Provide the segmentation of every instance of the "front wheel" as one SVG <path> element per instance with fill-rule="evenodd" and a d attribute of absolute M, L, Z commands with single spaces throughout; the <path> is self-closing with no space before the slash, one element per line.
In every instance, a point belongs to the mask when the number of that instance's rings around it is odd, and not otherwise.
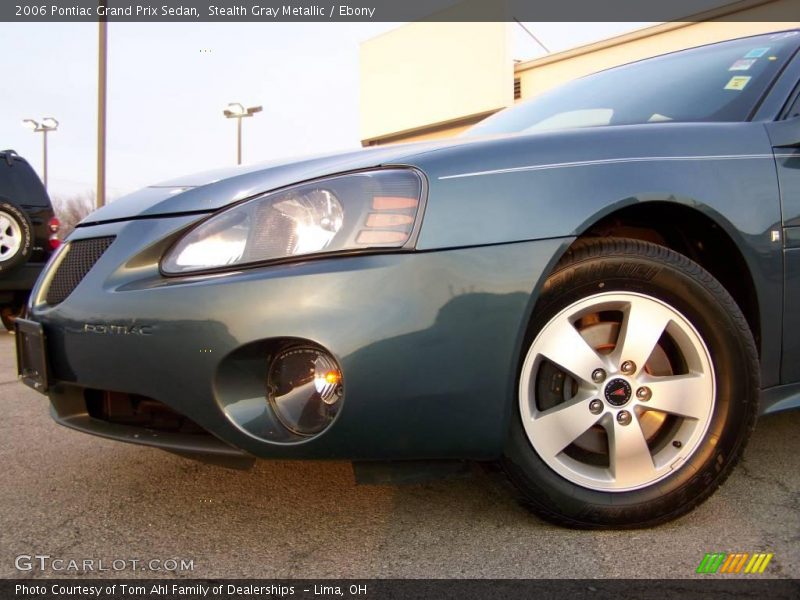
<path fill-rule="evenodd" d="M 709 273 L 682 255 L 643 241 L 612 239 L 579 241 L 564 257 L 546 283 L 536 307 L 519 376 L 518 401 L 504 459 L 505 469 L 532 509 L 549 520 L 575 527 L 639 527 L 657 524 L 686 513 L 703 501 L 722 483 L 740 457 L 756 420 L 758 392 L 758 368 L 753 337 L 735 301 Z"/>

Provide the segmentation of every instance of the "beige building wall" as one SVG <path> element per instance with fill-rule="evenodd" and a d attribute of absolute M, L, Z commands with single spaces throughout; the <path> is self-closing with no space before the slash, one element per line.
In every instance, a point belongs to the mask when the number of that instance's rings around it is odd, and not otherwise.
<path fill-rule="evenodd" d="M 370 136 L 365 136 L 362 127 L 362 144 L 372 144 L 440 138 L 458 134 L 485 115 L 513 104 L 513 78 L 520 79 L 521 99 L 526 99 L 573 79 L 618 65 L 682 49 L 744 36 L 800 27 L 800 21 L 792 22 L 778 21 L 780 17 L 790 13 L 788 7 L 796 4 L 797 0 L 744 0 L 726 9 L 692 17 L 697 22 L 675 22 L 662 24 L 599 42 L 514 65 L 512 60 L 493 77 L 484 72 L 479 79 L 468 81 L 470 63 L 459 55 L 451 66 L 459 83 L 459 94 L 469 93 L 469 89 L 480 90 L 494 80 L 500 94 L 491 100 L 496 103 L 500 95 L 505 99 L 503 104 L 487 110 L 481 115 L 469 115 L 457 101 L 449 106 L 446 100 L 437 104 L 436 112 L 412 104 L 392 105 L 392 111 L 403 111 L 403 115 L 394 114 L 387 116 L 383 106 L 375 102 L 376 96 L 362 96 L 362 109 L 369 112 Z M 372 49 L 368 42 L 362 49 L 362 62 Z M 438 24 L 432 22 L 427 33 L 434 36 Z M 417 124 L 404 129 L 395 125 L 402 122 Z M 362 69 L 362 88 L 370 74 Z M 391 61 L 390 54 L 383 54 L 380 58 Z M 378 65 L 367 57 L 373 69 Z M 509 74 L 508 65 L 512 65 L 513 75 Z M 405 69 L 413 69 L 412 64 L 406 64 Z M 432 44 L 427 51 L 435 51 Z M 464 27 L 463 23 L 452 26 Z"/>
<path fill-rule="evenodd" d="M 435 124 L 440 126 L 477 115 L 489 114 L 513 102 L 513 64 L 508 23 L 459 23 L 419 22 L 406 25 L 363 43 L 360 55 L 360 89 L 361 139 L 366 143 L 374 139 L 393 137 Z"/>

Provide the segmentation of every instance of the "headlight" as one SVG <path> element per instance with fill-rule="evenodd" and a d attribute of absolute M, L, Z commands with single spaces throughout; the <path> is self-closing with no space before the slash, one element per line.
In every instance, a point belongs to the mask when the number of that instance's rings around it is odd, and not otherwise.
<path fill-rule="evenodd" d="M 408 244 L 421 213 L 422 179 L 415 171 L 408 169 L 386 169 L 332 177 L 265 194 L 225 209 L 204 221 L 186 234 L 171 248 L 162 261 L 162 271 L 169 275 L 226 268 L 316 254 L 376 248 L 399 248 Z"/>

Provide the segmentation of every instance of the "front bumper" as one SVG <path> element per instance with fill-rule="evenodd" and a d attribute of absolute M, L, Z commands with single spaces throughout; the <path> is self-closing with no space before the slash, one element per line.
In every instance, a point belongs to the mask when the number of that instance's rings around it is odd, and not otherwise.
<path fill-rule="evenodd" d="M 117 441 L 154 447 L 183 456 L 228 467 L 245 469 L 251 467 L 255 459 L 252 455 L 222 441 L 212 435 L 163 430 L 112 422 L 106 419 L 98 419 L 88 411 L 86 390 L 79 387 L 62 385 L 55 390 L 50 391 L 51 403 L 51 415 L 56 422 L 71 429 Z"/>
<path fill-rule="evenodd" d="M 117 238 L 66 300 L 52 307 L 43 302 L 44 289 L 33 290 L 30 318 L 44 325 L 52 382 L 49 394 L 57 421 L 82 431 L 181 452 L 296 458 L 339 458 L 363 460 L 456 458 L 489 459 L 500 455 L 508 423 L 524 331 L 540 282 L 571 238 L 415 253 L 352 256 L 277 265 L 216 276 L 168 278 L 159 275 L 158 261 L 167 245 L 195 216 L 126 221 L 78 229 L 71 239 L 113 236 Z M 297 439 L 280 435 L 263 398 L 267 348 L 274 339 L 303 338 L 330 350 L 342 367 L 346 389 L 341 411 L 331 427 L 315 437 Z M 84 404 L 87 389 L 131 394 L 157 400 L 214 435 L 199 446 L 188 447 L 186 439 L 113 425 L 91 417 Z"/>

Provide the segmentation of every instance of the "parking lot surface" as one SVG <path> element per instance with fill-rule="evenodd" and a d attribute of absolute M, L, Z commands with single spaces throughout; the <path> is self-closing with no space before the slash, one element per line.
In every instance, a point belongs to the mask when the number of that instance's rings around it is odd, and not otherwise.
<path fill-rule="evenodd" d="M 654 529 L 612 532 L 584 532 L 561 529 L 542 522 L 519 506 L 496 477 L 479 470 L 467 478 L 404 486 L 355 486 L 348 462 L 260 461 L 251 471 L 235 471 L 196 463 L 161 451 L 107 441 L 60 427 L 51 421 L 46 398 L 16 382 L 13 336 L 0 332 L 0 564 L 0 577 L 59 577 L 77 575 L 117 577 L 401 578 L 552 578 L 639 577 L 678 578 L 691 577 L 706 552 L 774 552 L 765 576 L 799 578 L 800 570 L 800 410 L 762 418 L 742 462 L 726 484 L 711 499 L 687 517 Z M 194 570 L 147 572 L 127 569 L 122 571 L 16 570 L 16 556 L 39 554 L 66 560 L 102 560 L 107 569 L 113 560 L 192 559 Z"/>

